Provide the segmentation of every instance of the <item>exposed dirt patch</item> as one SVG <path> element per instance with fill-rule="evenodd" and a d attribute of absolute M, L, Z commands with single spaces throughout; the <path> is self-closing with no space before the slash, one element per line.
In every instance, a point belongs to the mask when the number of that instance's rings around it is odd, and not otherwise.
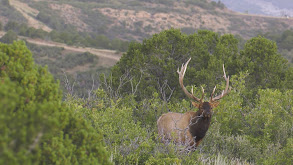
<path fill-rule="evenodd" d="M 217 9 L 209 11 L 193 5 L 187 6 L 183 3 L 176 3 L 171 7 L 165 8 L 164 12 L 154 12 L 159 8 L 158 4 L 144 3 L 148 11 L 140 10 L 136 10 L 108 8 L 101 8 L 93 9 L 112 19 L 113 23 L 108 27 L 123 27 L 135 31 L 141 31 L 142 33 L 153 34 L 171 28 L 187 28 L 195 30 L 200 29 L 207 29 L 223 33 L 239 34 L 243 37 L 248 38 L 254 36 L 259 31 L 267 32 L 272 31 L 281 31 L 289 28 L 293 28 L 293 19 L 255 15 L 242 14 L 225 9 Z"/>
<path fill-rule="evenodd" d="M 5 32 L 4 31 L 0 31 L 0 38 L 5 35 Z"/>
<path fill-rule="evenodd" d="M 10 0 L 10 4 L 24 16 L 27 20 L 27 22 L 28 26 L 33 27 L 37 29 L 43 29 L 43 30 L 48 32 L 52 31 L 52 29 L 36 19 L 35 17 L 38 15 L 39 11 L 30 7 L 26 4 L 16 0 Z"/>
<path fill-rule="evenodd" d="M 99 60 L 97 65 L 103 67 L 110 67 L 115 65 L 120 59 L 122 55 L 122 53 L 121 52 L 117 52 L 113 50 L 102 49 L 98 49 L 86 47 L 79 47 L 69 46 L 65 44 L 61 43 L 54 42 L 42 40 L 40 39 L 34 39 L 22 36 L 17 36 L 21 39 L 23 39 L 30 43 L 42 46 L 57 47 L 64 48 L 63 53 L 74 52 L 84 53 L 85 52 L 89 52 L 99 57 Z M 4 34 L 5 36 L 5 32 L 1 31 L 0 32 L 0 39 Z"/>
<path fill-rule="evenodd" d="M 186 32 L 193 32 L 199 29 L 208 29 L 216 32 L 238 34 L 247 39 L 261 32 L 279 32 L 293 28 L 293 18 L 284 18 L 245 14 L 234 12 L 224 8 L 225 9 L 215 8 L 210 10 L 202 8 L 198 6 L 181 2 L 176 2 L 172 5 L 167 5 L 152 3 L 140 3 L 144 6 L 139 8 L 135 7 L 126 9 L 121 7 L 115 8 L 106 7 L 91 9 L 95 12 L 98 12 L 109 18 L 110 21 L 104 21 L 105 24 L 97 26 L 90 25 L 85 18 L 97 19 L 83 13 L 81 9 L 65 3 L 66 1 L 57 4 L 56 1 L 49 2 L 48 0 L 50 10 L 51 9 L 57 12 L 64 21 L 64 23 L 75 26 L 80 31 L 93 32 L 95 27 L 100 27 L 105 35 L 111 38 L 116 38 L 141 41 L 146 37 L 170 28 L 179 28 Z M 11 0 L 11 4 L 15 6 L 29 21 L 29 26 L 37 28 L 45 28 L 41 23 L 34 19 L 38 12 L 37 10 L 31 8 L 27 5 L 16 0 Z M 119 32 L 121 28 L 122 33 Z M 101 4 L 96 6 L 102 6 Z"/>
<path fill-rule="evenodd" d="M 82 17 L 86 17 L 86 15 L 83 15 L 81 11 L 81 9 L 79 9 L 67 4 L 50 4 L 49 6 L 54 10 L 56 10 L 60 12 L 60 16 L 62 17 L 66 24 L 70 24 L 76 27 L 78 31 L 90 31 L 90 27 L 79 18 Z"/>
<path fill-rule="evenodd" d="M 45 40 L 27 38 L 25 37 L 20 37 L 24 39 L 25 39 L 29 42 L 35 44 L 44 46 L 61 47 L 69 51 L 85 53 L 83 52 L 89 52 L 99 57 L 99 59 L 104 59 L 109 62 L 104 62 L 102 63 L 108 66 L 112 66 L 119 60 L 122 55 L 122 53 L 118 53 L 115 51 L 114 50 L 98 49 L 86 47 L 82 48 L 83 47 L 76 47 L 70 46 L 60 43 L 44 41 Z"/>

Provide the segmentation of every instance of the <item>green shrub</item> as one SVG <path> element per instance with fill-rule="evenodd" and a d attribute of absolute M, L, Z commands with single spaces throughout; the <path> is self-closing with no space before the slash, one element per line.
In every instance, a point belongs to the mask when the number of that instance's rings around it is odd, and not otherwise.
<path fill-rule="evenodd" d="M 6 32 L 6 34 L 0 38 L 0 42 L 6 43 L 9 44 L 13 43 L 14 40 L 15 42 L 18 38 L 17 34 L 13 31 L 12 30 L 8 30 L 10 31 Z"/>
<path fill-rule="evenodd" d="M 59 84 L 54 79 L 52 75 L 45 68 L 35 65 L 33 60 L 32 55 L 23 42 L 15 42 L 9 46 L 0 42 L 0 112 L 0 131 L 1 135 L 0 140 L 0 164 L 100 164 L 109 164 L 109 157 L 103 146 L 104 142 L 100 132 L 91 125 L 91 123 L 84 118 L 83 111 L 76 111 L 73 109 L 69 109 L 66 105 L 61 102 L 62 94 L 59 88 Z"/>

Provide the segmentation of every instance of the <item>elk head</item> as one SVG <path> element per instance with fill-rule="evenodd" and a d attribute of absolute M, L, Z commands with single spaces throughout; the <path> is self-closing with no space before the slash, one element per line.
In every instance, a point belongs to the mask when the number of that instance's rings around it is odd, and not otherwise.
<path fill-rule="evenodd" d="M 227 78 L 225 71 L 224 64 L 223 66 L 224 78 L 226 82 L 226 87 L 220 95 L 213 97 L 214 93 L 216 89 L 216 85 L 211 94 L 209 102 L 203 102 L 204 94 L 204 90 L 201 86 L 202 94 L 201 98 L 194 96 L 192 87 L 191 93 L 186 89 L 183 83 L 184 76 L 187 68 L 188 63 L 190 62 L 191 58 L 184 64 L 182 64 L 181 70 L 178 69 L 177 71 L 179 75 L 179 82 L 182 89 L 187 96 L 193 100 L 192 105 L 198 108 L 198 112 L 190 111 L 183 114 L 181 113 L 175 113 L 171 112 L 161 115 L 157 122 L 158 132 L 161 139 L 164 143 L 169 141 L 173 141 L 185 145 L 190 150 L 195 149 L 200 143 L 204 137 L 210 125 L 211 119 L 213 113 L 212 109 L 219 105 L 218 99 L 219 100 L 230 92 L 231 88 L 229 88 L 229 75 Z"/>

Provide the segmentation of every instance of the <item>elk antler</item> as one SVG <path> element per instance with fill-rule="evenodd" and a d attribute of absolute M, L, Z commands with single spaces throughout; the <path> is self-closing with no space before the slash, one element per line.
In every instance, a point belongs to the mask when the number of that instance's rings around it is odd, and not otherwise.
<path fill-rule="evenodd" d="M 227 77 L 225 72 L 224 63 L 223 66 L 223 70 L 224 74 L 223 76 L 226 81 L 226 86 L 225 90 L 222 91 L 222 94 L 217 96 L 213 98 L 213 95 L 215 91 L 216 87 L 217 86 L 215 86 L 211 95 L 210 102 L 212 102 L 216 101 L 220 99 L 226 95 L 231 91 L 231 86 L 229 89 L 229 76 Z"/>
<path fill-rule="evenodd" d="M 180 85 L 184 92 L 189 98 L 193 99 L 198 102 L 202 102 L 204 95 L 204 91 L 203 87 L 201 87 L 202 89 L 202 95 L 201 99 L 198 98 L 193 95 L 193 86 L 190 94 L 189 92 L 188 92 L 183 83 L 184 76 L 187 68 L 188 63 L 190 62 L 191 58 L 184 64 L 183 62 L 180 72 L 178 67 L 177 73 L 179 74 L 179 81 Z"/>

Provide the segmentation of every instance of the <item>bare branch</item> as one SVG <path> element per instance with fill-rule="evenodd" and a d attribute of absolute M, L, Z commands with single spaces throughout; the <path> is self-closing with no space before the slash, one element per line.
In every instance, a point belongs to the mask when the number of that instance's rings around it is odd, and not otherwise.
<path fill-rule="evenodd" d="M 31 153 L 32 150 L 36 147 L 40 140 L 43 135 L 42 131 L 41 133 L 40 131 L 38 134 L 31 145 L 29 147 L 26 153 L 27 154 Z"/>
<path fill-rule="evenodd" d="M 95 83 L 95 81 L 92 75 L 92 86 L 90 90 L 88 90 L 88 100 L 92 99 L 91 98 L 92 92 L 94 89 Z"/>
<path fill-rule="evenodd" d="M 135 94 L 141 81 L 143 75 L 143 71 L 141 68 L 140 72 L 141 72 L 139 80 L 135 86 L 134 91 L 133 89 L 132 94 Z M 131 84 L 132 84 L 132 83 L 131 82 Z"/>
<path fill-rule="evenodd" d="M 169 86 L 168 81 L 169 80 L 165 80 L 162 85 L 160 83 L 158 79 L 157 84 L 158 82 L 158 88 L 163 100 L 166 102 L 168 102 L 170 100 L 173 93 L 175 89 L 174 87 L 173 89 Z M 167 95 L 167 91 L 170 91 L 168 97 Z"/>
<path fill-rule="evenodd" d="M 64 78 L 64 83 L 65 89 L 66 89 L 68 93 L 72 95 L 73 93 L 76 80 L 74 80 L 74 81 L 71 86 L 68 78 L 65 72 L 63 70 Z"/>

